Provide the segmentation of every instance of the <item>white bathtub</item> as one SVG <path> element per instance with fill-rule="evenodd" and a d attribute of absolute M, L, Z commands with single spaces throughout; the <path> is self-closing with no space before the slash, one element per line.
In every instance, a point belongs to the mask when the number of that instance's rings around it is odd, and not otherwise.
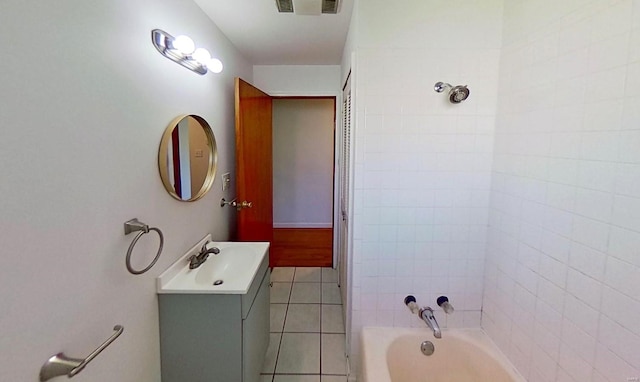
<path fill-rule="evenodd" d="M 515 369 L 481 329 L 447 329 L 443 330 L 441 339 L 435 339 L 430 329 L 386 328 L 368 327 L 363 329 L 361 339 L 362 349 L 361 372 L 362 382 L 489 382 L 524 382 L 525 380 Z M 421 343 L 426 340 L 431 341 L 435 347 L 435 352 L 430 356 L 423 355 L 420 349 Z"/>

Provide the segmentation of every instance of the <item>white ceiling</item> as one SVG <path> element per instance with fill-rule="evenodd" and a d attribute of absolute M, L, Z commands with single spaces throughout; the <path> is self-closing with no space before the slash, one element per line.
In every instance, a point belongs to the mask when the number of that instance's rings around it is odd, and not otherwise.
<path fill-rule="evenodd" d="M 275 0 L 194 0 L 214 22 L 248 60 L 254 65 L 336 65 L 340 64 L 353 6 L 353 0 L 342 0 L 339 13 L 335 15 L 306 16 L 278 12 Z"/>

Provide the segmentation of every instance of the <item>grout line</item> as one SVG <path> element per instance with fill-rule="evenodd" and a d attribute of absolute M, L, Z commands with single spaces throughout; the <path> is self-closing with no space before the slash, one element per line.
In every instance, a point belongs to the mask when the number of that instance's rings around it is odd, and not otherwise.
<path fill-rule="evenodd" d="M 323 316 L 322 311 L 322 295 L 323 297 L 322 290 L 322 283 L 320 286 L 320 302 L 321 300 L 320 309 L 320 321 L 319 325 L 320 329 L 320 350 L 319 355 L 320 359 L 319 360 L 320 373 L 321 375 L 323 370 L 322 365 L 323 367 L 322 358 L 322 344 L 323 340 L 322 327 L 322 320 Z M 321 282 L 322 280 L 322 275 L 321 277 Z M 322 273 L 322 269 L 320 272 Z M 320 379 L 322 379 L 321 376 Z"/>
<path fill-rule="evenodd" d="M 283 336 L 284 333 L 280 333 L 280 338 L 278 346 L 278 349 L 276 353 L 276 360 L 274 366 L 272 377 L 272 382 L 273 382 L 274 376 L 276 372 L 281 348 L 282 348 Z"/>
<path fill-rule="evenodd" d="M 321 273 L 320 282 L 306 282 L 294 281 L 297 267 L 294 267 L 294 273 L 291 281 L 279 281 L 282 282 L 291 282 L 288 298 L 286 304 L 285 315 L 280 334 L 280 342 L 278 346 L 278 350 L 276 356 L 276 360 L 271 380 L 273 382 L 276 375 L 292 375 L 327 376 L 347 376 L 347 374 L 322 374 L 322 340 L 323 334 L 331 334 L 346 335 L 346 333 L 333 332 L 323 333 L 322 330 L 322 305 L 342 306 L 342 303 L 326 303 L 322 302 L 322 270 L 320 270 Z M 320 354 L 319 352 L 320 369 L 319 373 L 278 373 L 276 372 L 280 354 L 282 347 L 283 338 L 285 333 L 288 334 L 319 334 L 320 338 Z M 288 312 L 290 304 L 307 304 L 320 305 L 320 332 L 285 332 L 285 327 L 288 316 Z M 320 284 L 320 302 L 316 303 L 298 302 L 292 303 L 291 298 L 294 285 L 295 282 L 302 283 L 313 283 Z M 336 282 L 330 281 L 329 283 L 334 283 Z"/>
<path fill-rule="evenodd" d="M 279 373 L 273 375 L 274 379 L 277 376 L 308 376 L 313 377 L 311 376 L 316 376 L 320 377 L 320 380 L 322 380 L 322 377 L 343 377 L 345 378 L 349 376 L 346 374 L 319 374 L 321 373 L 311 374 L 307 373 L 305 374 L 301 373 L 295 374 L 297 373 Z M 265 375 L 267 374 L 262 374 Z"/>
<path fill-rule="evenodd" d="M 294 302 L 290 304 L 297 305 L 325 305 L 342 306 L 342 304 L 340 303 L 331 303 L 313 302 Z M 270 303 L 275 305 L 280 304 L 280 305 L 289 304 L 287 303 L 281 302 L 278 302 L 274 303 Z"/>
<path fill-rule="evenodd" d="M 276 356 L 276 360 L 275 362 L 274 369 L 272 377 L 272 382 L 273 382 L 277 368 L 279 358 L 283 340 L 284 334 L 284 328 L 286 324 L 287 315 L 288 315 L 289 304 L 291 297 L 293 286 L 293 282 L 292 280 L 290 287 L 289 293 L 287 301 L 287 305 L 285 309 L 285 315 L 282 326 L 280 334 L 280 339 Z M 294 270 L 294 276 L 295 274 L 295 268 Z"/>

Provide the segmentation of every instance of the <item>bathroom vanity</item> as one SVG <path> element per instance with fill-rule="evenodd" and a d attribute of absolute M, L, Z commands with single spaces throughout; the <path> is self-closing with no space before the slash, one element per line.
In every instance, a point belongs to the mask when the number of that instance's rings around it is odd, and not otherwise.
<path fill-rule="evenodd" d="M 162 382 L 229 382 L 233 381 L 258 382 L 269 340 L 270 295 L 269 290 L 268 243 L 208 243 L 220 247 L 220 255 L 212 256 L 197 269 L 188 269 L 187 254 L 179 261 L 181 269 L 174 275 L 161 275 L 158 279 Z M 253 252 L 252 256 L 244 256 L 243 251 Z M 223 280 L 223 284 L 213 285 L 217 280 Z"/>

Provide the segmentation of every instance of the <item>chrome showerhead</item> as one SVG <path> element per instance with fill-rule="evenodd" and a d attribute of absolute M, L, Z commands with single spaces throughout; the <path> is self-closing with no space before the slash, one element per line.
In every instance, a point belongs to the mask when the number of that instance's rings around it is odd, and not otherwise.
<path fill-rule="evenodd" d="M 469 95 L 469 90 L 465 84 L 465 86 L 459 85 L 452 88 L 449 93 L 449 99 L 451 103 L 459 103 L 467 99 Z"/>
<path fill-rule="evenodd" d="M 469 90 L 466 85 L 459 85 L 454 87 L 447 83 L 441 82 L 437 82 L 434 86 L 434 90 L 439 93 L 446 91 L 448 91 L 449 101 L 455 104 L 459 103 L 467 99 L 469 95 Z"/>

